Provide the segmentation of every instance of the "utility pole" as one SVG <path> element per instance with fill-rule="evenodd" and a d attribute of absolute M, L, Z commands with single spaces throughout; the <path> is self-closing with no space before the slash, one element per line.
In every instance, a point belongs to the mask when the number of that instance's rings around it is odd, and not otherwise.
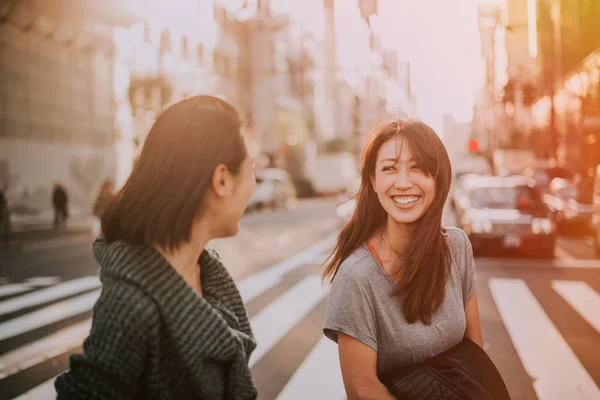
<path fill-rule="evenodd" d="M 552 0 L 551 9 L 552 33 L 552 39 L 554 60 L 553 75 L 553 82 L 550 83 L 550 98 L 551 102 L 550 117 L 550 125 L 552 141 L 552 154 L 558 163 L 559 148 L 560 144 L 558 127 L 557 126 L 557 120 L 555 98 L 555 93 L 556 85 L 561 76 L 561 34 L 560 30 L 561 26 L 560 15 L 560 4 L 558 0 Z"/>
<path fill-rule="evenodd" d="M 339 126 L 338 122 L 337 85 L 336 38 L 335 27 L 334 0 L 323 0 L 324 16 L 324 60 L 325 72 L 324 76 L 325 80 L 325 101 L 329 122 L 325 128 L 328 132 L 325 133 L 334 138 L 338 137 L 342 133 L 338 131 Z"/>

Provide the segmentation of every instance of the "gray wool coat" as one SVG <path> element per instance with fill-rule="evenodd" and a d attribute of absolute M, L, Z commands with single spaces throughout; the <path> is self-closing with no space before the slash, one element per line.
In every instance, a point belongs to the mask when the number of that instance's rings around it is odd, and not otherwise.
<path fill-rule="evenodd" d="M 119 241 L 109 244 L 101 238 L 94 243 L 94 254 L 101 266 L 102 293 L 93 310 L 93 320 L 90 336 L 84 341 L 83 353 L 71 356 L 69 370 L 58 377 L 55 384 L 59 399 L 111 400 L 128 399 L 184 400 L 189 399 L 255 399 L 257 395 L 248 366 L 249 356 L 256 346 L 244 305 L 234 282 L 214 251 L 204 251 L 200 258 L 203 296 L 199 296 L 170 266 L 156 250 Z"/>

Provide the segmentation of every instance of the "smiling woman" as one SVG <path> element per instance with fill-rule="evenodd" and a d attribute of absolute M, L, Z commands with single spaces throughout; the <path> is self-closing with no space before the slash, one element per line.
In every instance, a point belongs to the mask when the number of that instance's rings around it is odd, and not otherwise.
<path fill-rule="evenodd" d="M 365 149 L 361 174 L 361 185 L 357 195 L 354 214 L 339 236 L 337 244 L 325 267 L 322 277 L 332 285 L 328 304 L 324 330 L 326 336 L 338 343 L 342 375 L 349 399 L 393 399 L 394 383 L 385 378 L 424 363 L 452 349 L 467 349 L 468 354 L 478 353 L 481 360 L 488 359 L 482 349 L 471 342 L 483 346 L 475 286 L 475 271 L 471 245 L 465 233 L 458 228 L 446 228 L 441 225 L 443 208 L 449 191 L 452 173 L 448 155 L 439 137 L 429 126 L 417 121 L 393 121 L 377 128 L 373 133 Z M 471 378 L 468 373 L 460 376 L 467 384 Z M 482 365 L 476 365 L 472 371 L 479 371 Z M 422 393 L 413 393 L 416 398 L 422 398 Z"/>
<path fill-rule="evenodd" d="M 444 238 L 441 224 L 443 208 L 448 194 L 452 175 L 450 162 L 446 151 L 438 135 L 428 125 L 415 121 L 395 121 L 381 127 L 375 131 L 366 147 L 362 169 L 362 180 L 357 199 L 356 210 L 352 218 L 340 235 L 338 244 L 322 276 L 332 282 L 342 262 L 364 242 L 382 245 L 384 236 L 397 249 L 407 256 L 402 260 L 393 260 L 387 272 L 394 274 L 398 272 L 398 261 L 402 261 L 402 274 L 405 278 L 399 282 L 396 294 L 403 293 L 406 319 L 411 323 L 420 320 L 430 324 L 432 315 L 443 302 L 445 281 L 450 269 L 449 259 L 450 250 Z M 387 255 L 384 248 L 380 254 Z"/>

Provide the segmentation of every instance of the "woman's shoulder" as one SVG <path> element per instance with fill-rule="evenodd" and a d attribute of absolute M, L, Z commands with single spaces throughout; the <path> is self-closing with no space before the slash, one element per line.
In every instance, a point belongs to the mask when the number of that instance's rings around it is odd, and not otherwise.
<path fill-rule="evenodd" d="M 370 276 L 373 268 L 377 268 L 376 262 L 373 256 L 363 243 L 358 248 L 353 251 L 347 258 L 343 260 L 338 270 L 338 274 L 346 275 L 349 277 L 359 279 Z"/>
<path fill-rule="evenodd" d="M 462 229 L 452 226 L 447 227 L 443 227 L 450 241 L 455 248 L 460 250 L 464 249 L 464 247 L 470 243 L 467 235 Z"/>

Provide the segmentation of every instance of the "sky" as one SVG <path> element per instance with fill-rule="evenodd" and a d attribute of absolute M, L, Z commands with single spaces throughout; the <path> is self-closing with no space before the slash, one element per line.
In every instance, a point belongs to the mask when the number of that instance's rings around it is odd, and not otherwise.
<path fill-rule="evenodd" d="M 483 72 L 477 18 L 477 3 L 502 3 L 507 0 L 379 0 L 379 23 L 384 46 L 397 49 L 401 60 L 411 62 L 412 88 L 417 98 L 418 117 L 442 135 L 442 114 L 451 112 L 458 121 L 471 121 L 476 91 L 483 83 Z M 366 50 L 362 39 L 368 40 L 368 27 L 359 20 L 358 0 L 336 0 L 336 29 L 341 36 L 353 38 L 344 42 L 352 48 L 342 48 L 344 43 L 338 44 L 338 57 L 344 52 L 345 67 L 351 69 L 367 59 L 361 55 Z M 294 17 L 303 21 L 303 27 L 322 35 L 322 15 L 315 12 L 322 7 L 322 0 L 304 0 L 301 7 L 293 0 L 270 0 L 273 7 L 293 13 Z M 346 3 L 354 7 L 345 7 Z"/>
<path fill-rule="evenodd" d="M 440 134 L 442 129 L 442 114 L 451 112 L 458 121 L 471 121 L 476 91 L 483 83 L 483 74 L 479 36 L 477 24 L 477 0 L 380 0 L 380 17 L 386 41 L 398 49 L 400 56 L 411 63 L 412 85 L 418 100 L 419 118 L 431 126 Z M 496 3 L 502 0 L 487 0 Z"/>

